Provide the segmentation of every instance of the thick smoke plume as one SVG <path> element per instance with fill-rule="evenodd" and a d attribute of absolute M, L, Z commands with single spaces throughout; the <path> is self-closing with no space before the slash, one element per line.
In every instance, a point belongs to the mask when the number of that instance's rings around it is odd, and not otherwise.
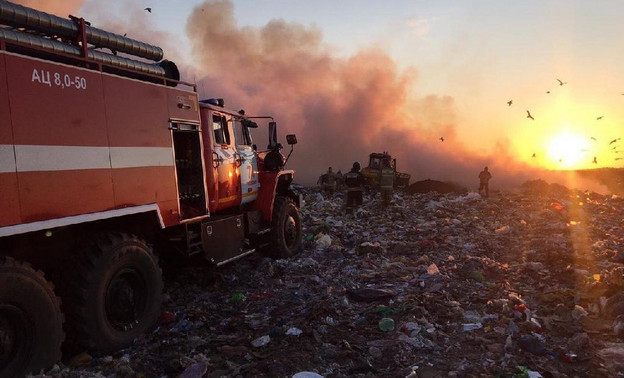
<path fill-rule="evenodd" d="M 264 27 L 237 27 L 233 14 L 233 5 L 228 1 L 204 2 L 196 8 L 188 21 L 187 28 L 197 69 L 204 78 L 200 81 L 200 93 L 206 97 L 224 97 L 230 107 L 244 107 L 248 113 L 267 113 L 277 117 L 281 133 L 297 133 L 299 142 L 289 164 L 298 170 L 298 182 L 311 183 L 329 166 L 347 171 L 355 160 L 366 164 L 369 153 L 387 151 L 397 158 L 399 170 L 412 173 L 413 181 L 426 178 L 472 183 L 485 164 L 495 165 L 486 152 L 481 156 L 471 152 L 456 138 L 457 116 L 453 98 L 442 95 L 417 96 L 415 70 L 401 71 L 391 57 L 376 48 L 365 49 L 348 58 L 338 58 L 329 45 L 323 43 L 321 30 L 279 19 L 270 21 Z M 497 158 L 507 164 L 516 164 L 501 149 L 502 155 Z"/>
<path fill-rule="evenodd" d="M 12 2 L 32 8 L 49 13 L 54 14 L 60 17 L 66 17 L 71 14 L 73 15 L 77 15 L 78 11 L 83 4 L 83 0 L 59 0 L 55 1 L 49 0 L 11 0 Z"/>

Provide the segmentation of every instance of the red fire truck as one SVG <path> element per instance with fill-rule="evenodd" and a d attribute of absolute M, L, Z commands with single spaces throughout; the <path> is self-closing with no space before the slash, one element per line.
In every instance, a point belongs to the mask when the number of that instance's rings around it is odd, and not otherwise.
<path fill-rule="evenodd" d="M 199 101 L 195 85 L 181 82 L 176 65 L 164 59 L 161 48 L 96 28 L 78 17 L 66 19 L 0 0 L 0 376 L 16 376 L 48 366 L 60 358 L 60 348 L 67 335 L 67 342 L 96 353 L 106 353 L 124 347 L 155 324 L 160 311 L 163 283 L 159 262 L 177 255 L 199 255 L 218 266 L 262 249 L 278 258 L 293 255 L 301 243 L 300 197 L 291 188 L 294 172 L 283 168 L 287 160 L 280 152 L 275 121 L 268 117 L 269 145 L 266 151 L 257 152 L 249 131 L 260 123 L 240 111 L 227 110 L 220 99 Z M 297 137 L 287 135 L 291 153 Z"/>

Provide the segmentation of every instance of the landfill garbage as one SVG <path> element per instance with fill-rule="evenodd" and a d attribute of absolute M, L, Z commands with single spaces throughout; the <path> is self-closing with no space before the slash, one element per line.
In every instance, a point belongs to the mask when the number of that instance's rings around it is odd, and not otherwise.
<path fill-rule="evenodd" d="M 295 327 L 291 327 L 286 331 L 286 335 L 299 336 L 301 333 L 302 335 L 302 330 L 299 329 Z"/>
<path fill-rule="evenodd" d="M 383 301 L 388 300 L 394 297 L 396 295 L 390 290 L 386 289 L 364 288 L 360 288 L 362 289 L 347 290 L 347 294 L 352 300 L 360 302 L 366 302 Z"/>
<path fill-rule="evenodd" d="M 436 264 L 434 263 L 432 263 L 427 269 L 427 274 L 432 275 L 436 275 L 440 273 L 440 272 Z"/>
<path fill-rule="evenodd" d="M 332 242 L 332 240 L 330 236 L 326 234 L 320 233 L 319 234 L 315 236 L 314 240 L 315 240 L 316 249 L 321 249 L 319 250 L 325 249 L 331 246 Z"/>
<path fill-rule="evenodd" d="M 356 214 L 344 215 L 342 197 L 323 199 L 315 188 L 296 187 L 307 203 L 300 211 L 304 238 L 302 250 L 293 258 L 273 260 L 258 253 L 216 268 L 190 262 L 165 281 L 163 309 L 157 327 L 140 336 L 127 348 L 70 367 L 71 354 L 43 374 L 55 378 L 114 377 L 176 377 L 207 365 L 205 376 L 291 376 L 301 373 L 335 377 L 458 376 L 571 376 L 610 377 L 624 374 L 624 346 L 622 332 L 624 325 L 624 198 L 587 191 L 570 190 L 546 183 L 537 191 L 511 190 L 492 192 L 486 201 L 476 193 L 394 193 L 393 204 L 383 209 L 368 193 Z M 508 232 L 494 232 L 508 225 Z"/>
<path fill-rule="evenodd" d="M 305 372 L 300 372 L 296 373 L 291 377 L 293 378 L 323 378 L 325 377 L 321 375 L 313 372 L 303 371 Z"/>
<path fill-rule="evenodd" d="M 270 336 L 268 335 L 264 335 L 266 336 L 262 336 L 256 339 L 251 342 L 252 346 L 256 347 L 262 347 L 268 345 L 271 340 Z"/>
<path fill-rule="evenodd" d="M 463 331 L 466 332 L 467 332 L 483 328 L 483 327 L 482 323 L 465 323 L 467 324 L 463 324 Z"/>
<path fill-rule="evenodd" d="M 382 318 L 379 322 L 379 329 L 384 332 L 389 332 L 394 330 L 395 328 L 395 323 L 393 319 L 391 318 Z"/>
<path fill-rule="evenodd" d="M 195 363 L 187 367 L 178 377 L 179 378 L 200 378 L 204 376 L 206 374 L 208 366 L 206 362 L 202 361 L 202 362 Z"/>

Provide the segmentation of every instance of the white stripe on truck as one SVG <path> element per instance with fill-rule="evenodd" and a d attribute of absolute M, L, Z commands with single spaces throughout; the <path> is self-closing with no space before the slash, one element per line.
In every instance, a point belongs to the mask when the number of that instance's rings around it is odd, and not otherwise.
<path fill-rule="evenodd" d="M 171 147 L 98 147 L 74 146 L 15 145 L 15 154 L 12 145 L 0 145 L 0 173 L 19 172 L 52 171 L 98 169 L 168 166 L 174 166 L 173 151 Z"/>

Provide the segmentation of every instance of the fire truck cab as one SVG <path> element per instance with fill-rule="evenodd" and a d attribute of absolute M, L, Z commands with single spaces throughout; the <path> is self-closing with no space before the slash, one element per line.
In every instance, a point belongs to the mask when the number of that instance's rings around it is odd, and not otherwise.
<path fill-rule="evenodd" d="M 249 117 L 242 111 L 228 110 L 221 99 L 199 100 L 195 85 L 180 81 L 176 65 L 163 59 L 161 48 L 90 26 L 81 18 L 65 19 L 5 1 L 0 1 L 0 377 L 18 376 L 44 368 L 60 359 L 62 342 L 95 354 L 108 353 L 131 344 L 134 339 L 154 325 L 160 313 L 163 285 L 161 263 L 174 259 L 199 255 L 218 266 L 260 250 L 278 258 L 292 256 L 301 244 L 300 196 L 291 189 L 294 171 L 285 169 L 286 160 L 277 141 L 277 125 L 271 117 Z M 256 151 L 250 130 L 259 127 L 259 120 L 268 121 L 269 147 L 264 151 Z M 296 143 L 295 135 L 287 136 L 290 145 Z"/>

